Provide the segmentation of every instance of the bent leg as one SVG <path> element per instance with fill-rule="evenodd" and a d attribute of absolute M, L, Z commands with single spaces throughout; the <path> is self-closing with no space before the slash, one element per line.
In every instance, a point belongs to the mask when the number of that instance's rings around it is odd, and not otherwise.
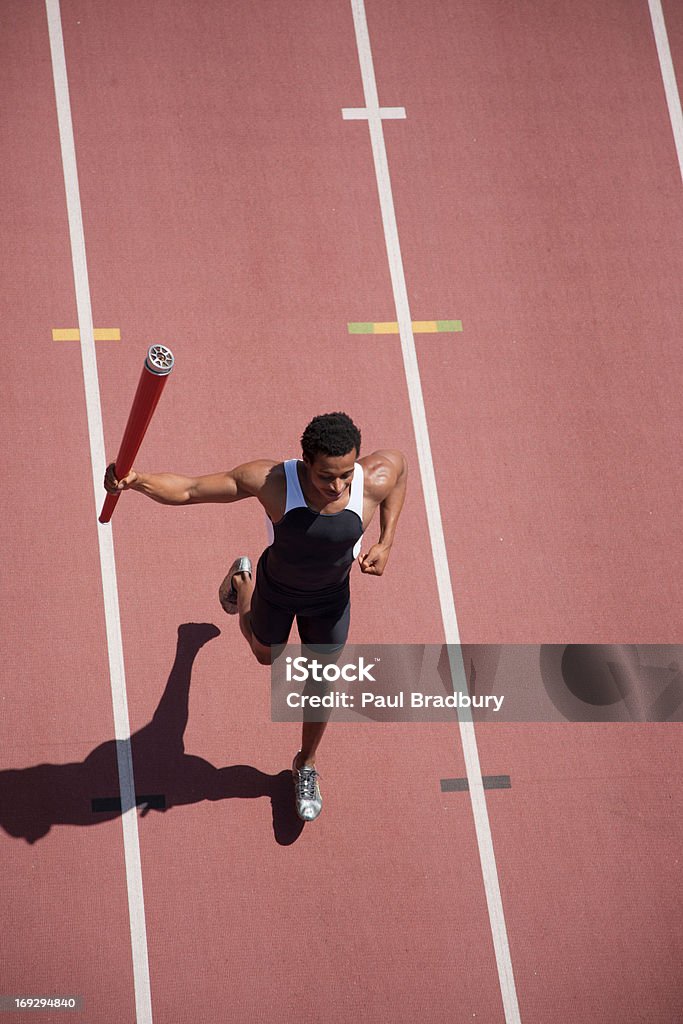
<path fill-rule="evenodd" d="M 240 628 L 260 664 L 270 665 L 274 656 L 272 648 L 286 646 L 293 621 L 294 615 L 274 605 L 262 596 L 256 582 L 245 573 L 241 573 L 234 576 L 234 586 L 237 593 L 237 606 Z"/>
<path fill-rule="evenodd" d="M 240 629 L 242 633 L 260 664 L 269 665 L 271 661 L 270 647 L 261 643 L 254 635 L 251 625 L 251 606 L 256 582 L 246 573 L 237 573 L 233 578 L 233 585 L 237 594 L 237 606 Z"/>

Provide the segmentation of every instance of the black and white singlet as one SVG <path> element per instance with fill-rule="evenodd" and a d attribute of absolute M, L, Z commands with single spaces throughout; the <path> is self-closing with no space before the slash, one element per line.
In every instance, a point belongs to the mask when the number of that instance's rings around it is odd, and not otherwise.
<path fill-rule="evenodd" d="M 355 462 L 348 503 L 342 511 L 330 514 L 318 512 L 307 505 L 298 474 L 298 459 L 284 461 L 286 480 L 286 505 L 283 517 L 275 524 L 267 517 L 270 544 L 263 553 L 257 566 L 257 586 L 264 597 L 288 611 L 306 614 L 323 614 L 327 608 L 337 606 L 348 594 L 348 579 L 351 567 L 361 548 L 364 484 L 363 467 Z"/>

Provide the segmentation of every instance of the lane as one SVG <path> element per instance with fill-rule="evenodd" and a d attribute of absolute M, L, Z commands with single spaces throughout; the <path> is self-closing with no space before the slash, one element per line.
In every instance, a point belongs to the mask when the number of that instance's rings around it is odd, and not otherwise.
<path fill-rule="evenodd" d="M 0 844 L 4 884 L 3 912 L 6 939 L 2 961 L 3 995 L 82 995 L 89 1021 L 99 1022 L 133 1015 L 132 980 L 120 820 L 91 813 L 91 798 L 116 787 L 116 764 L 100 588 L 93 570 L 96 548 L 79 352 L 74 346 L 52 342 L 51 328 L 75 323 L 75 307 L 44 7 L 40 2 L 4 4 L 0 93 L 5 98 L 1 148 L 9 155 L 3 174 L 3 250 L 0 268 L 5 303 L 2 326 L 4 359 L 2 444 L 5 467 L 2 538 L 6 559 L 0 598 L 5 615 L 3 713 L 0 729 Z M 58 1013 L 46 1013 L 44 1020 L 57 1020 Z"/>
<path fill-rule="evenodd" d="M 181 4 L 91 5 L 65 4 L 63 18 L 72 94 L 93 295 L 122 327 L 124 343 L 103 349 L 100 366 L 106 434 L 117 438 L 125 415 L 120 402 L 137 371 L 127 367 L 132 339 L 144 337 L 171 345 L 178 362 L 143 453 L 147 467 L 206 472 L 261 454 L 289 455 L 310 415 L 342 404 L 362 426 L 367 447 L 402 446 L 416 465 L 400 359 L 391 340 L 348 336 L 347 321 L 391 318 L 391 297 L 368 147 L 341 118 L 341 106 L 361 104 L 351 20 L 346 9 L 301 2 L 282 10 L 233 10 L 213 3 L 191 11 Z M 467 804 L 440 793 L 439 777 L 465 774 L 454 731 L 450 728 L 338 727 L 327 737 L 320 764 L 326 796 L 325 825 L 297 837 L 283 812 L 282 777 L 296 747 L 296 729 L 268 725 L 267 674 L 252 662 L 217 606 L 215 592 L 229 562 L 241 549 L 257 555 L 265 537 L 261 520 L 248 505 L 171 510 L 132 497 L 117 508 L 115 528 L 132 726 L 135 730 L 155 719 L 161 730 L 136 773 L 140 788 L 165 793 L 167 814 L 149 813 L 141 827 L 153 1008 L 161 1020 L 172 1012 L 210 1019 L 227 1010 L 238 1020 L 252 1017 L 256 963 L 260 1020 L 295 1011 L 306 1019 L 409 1019 L 428 1006 L 435 1021 L 467 1011 L 497 1020 L 501 1010 L 475 839 Z M 354 639 L 437 640 L 441 634 L 418 481 L 414 482 L 390 572 L 383 581 L 354 580 Z M 170 674 L 178 625 L 191 621 L 217 622 L 222 632 L 193 658 L 187 635 L 177 669 Z M 301 988 L 305 964 L 315 964 L 316 986 Z"/>
<path fill-rule="evenodd" d="M 645 12 L 589 10 L 556 12 L 539 25 L 536 6 L 499 15 L 487 6 L 459 17 L 436 7 L 418 15 L 408 3 L 374 8 L 382 102 L 410 102 L 409 121 L 386 124 L 406 268 L 416 316 L 463 315 L 464 334 L 420 339 L 421 368 L 431 395 L 439 485 L 448 488 L 451 467 L 463 467 L 462 484 L 444 518 L 451 537 L 463 539 L 459 583 L 461 627 L 470 639 L 535 640 L 541 622 L 548 640 L 569 635 L 606 640 L 605 625 L 615 638 L 669 641 L 677 628 L 679 548 L 665 543 L 672 531 L 679 486 L 673 475 L 681 285 L 677 212 L 681 202 L 668 125 L 662 115 L 659 74 Z M 645 66 L 636 79 L 628 71 L 638 63 Z M 511 556 L 525 572 L 507 570 Z"/>
<path fill-rule="evenodd" d="M 680 303 L 680 182 L 645 5 L 573 5 L 551 11 L 533 2 L 506 10 L 490 3 L 460 11 L 435 4 L 419 11 L 407 3 L 373 4 L 369 16 L 382 104 L 405 104 L 408 120 L 385 125 L 413 316 L 462 316 L 463 334 L 423 337 L 418 347 L 461 632 L 465 641 L 533 642 L 676 641 L 678 625 L 680 546 L 675 540 L 680 484 L 673 472 L 678 418 Z M 682 941 L 672 888 L 677 828 L 668 817 L 678 780 L 679 727 L 485 727 L 478 732 L 483 761 L 503 760 L 513 787 L 491 812 L 523 1021 L 555 1018 L 570 1002 L 577 1021 L 610 1014 L 665 1020 L 675 1015 L 676 991 L 672 975 Z M 629 940 L 632 934 L 648 935 L 647 954 Z"/>

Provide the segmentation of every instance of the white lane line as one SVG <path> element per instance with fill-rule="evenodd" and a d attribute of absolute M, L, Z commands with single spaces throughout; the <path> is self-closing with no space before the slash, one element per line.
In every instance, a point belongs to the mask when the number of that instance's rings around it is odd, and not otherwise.
<path fill-rule="evenodd" d="M 467 682 L 460 647 L 460 640 L 430 443 L 399 240 L 372 55 L 363 0 L 351 0 L 357 47 L 362 78 L 382 219 L 417 449 L 445 636 L 448 645 L 455 690 L 467 692 Z M 472 716 L 459 714 L 459 725 L 492 936 L 506 1024 L 520 1024 L 520 1017 L 490 826 Z"/>
<path fill-rule="evenodd" d="M 102 484 L 105 468 L 105 451 L 84 236 L 59 0 L 46 0 L 46 6 L 65 187 L 81 347 L 94 494 L 94 519 L 98 534 L 111 688 L 122 811 L 122 820 L 136 1006 L 136 1024 L 152 1024 L 151 996 L 140 854 L 123 653 L 112 530 L 96 521 L 103 494 Z"/>
<path fill-rule="evenodd" d="M 683 115 L 681 107 L 681 102 L 671 55 L 661 0 L 648 0 L 650 13 L 667 103 L 678 159 L 680 173 L 683 180 Z"/>

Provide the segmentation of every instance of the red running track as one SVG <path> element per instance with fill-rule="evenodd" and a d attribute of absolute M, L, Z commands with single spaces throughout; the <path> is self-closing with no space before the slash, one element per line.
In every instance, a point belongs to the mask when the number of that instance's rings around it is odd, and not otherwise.
<path fill-rule="evenodd" d="M 462 318 L 464 333 L 416 338 L 458 620 L 464 642 L 672 642 L 680 640 L 680 476 L 676 474 L 680 417 L 681 185 L 646 3 L 465 5 L 376 1 L 367 8 L 381 104 L 406 106 L 407 120 L 383 122 L 413 318 Z M 396 319 L 366 123 L 342 121 L 341 108 L 364 104 L 350 6 L 341 2 L 252 5 L 69 2 L 62 12 L 95 327 L 120 326 L 123 341 L 96 343 L 106 444 L 114 454 L 148 343 L 169 344 L 178 363 L 139 457 L 145 468 L 207 473 L 259 456 L 295 456 L 302 427 L 317 412 L 344 407 L 363 428 L 364 450 L 393 445 L 408 453 L 412 482 L 388 572 L 381 580 L 354 577 L 353 641 L 439 642 L 442 625 L 398 337 L 348 336 L 347 321 Z M 504 1020 L 476 840 L 467 793 L 440 793 L 439 779 L 466 774 L 457 730 L 448 725 L 338 726 L 326 735 L 319 759 L 326 807 L 319 822 L 301 831 L 290 813 L 287 771 L 297 744 L 297 728 L 269 723 L 268 678 L 218 607 L 216 589 L 235 553 L 258 554 L 266 538 L 258 507 L 166 509 L 129 494 L 119 504 L 113 524 L 137 791 L 165 794 L 167 809 L 138 818 L 154 1021 Z M 91 800 L 117 794 L 112 713 L 80 355 L 77 344 L 51 342 L 51 328 L 77 324 L 45 10 L 37 0 L 21 0 L 4 5 L 2 93 L 7 97 L 3 284 L 7 296 L 4 453 L 7 471 L 3 600 L 7 624 L 0 794 L 6 931 L 0 994 L 66 992 L 84 995 L 87 1024 L 134 1019 L 134 994 L 120 815 L 91 811 Z M 482 772 L 511 775 L 512 788 L 486 794 L 522 1020 L 670 1021 L 681 1016 L 676 970 L 681 958 L 679 725 L 479 727 Z M 665 11 L 675 66 L 683 61 L 683 16 L 670 2 Z"/>

